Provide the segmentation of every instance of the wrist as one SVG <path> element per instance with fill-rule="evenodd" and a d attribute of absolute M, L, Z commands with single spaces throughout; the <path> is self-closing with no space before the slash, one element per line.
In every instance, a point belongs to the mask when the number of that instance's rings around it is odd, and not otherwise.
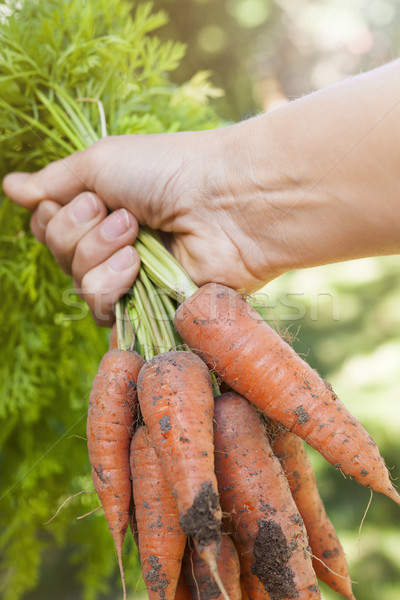
<path fill-rule="evenodd" d="M 398 194 L 398 174 L 400 167 L 400 134 L 398 130 L 398 102 L 400 61 L 387 67 L 343 82 L 238 125 L 239 138 L 245 139 L 249 157 L 245 163 L 250 195 L 258 201 L 258 243 L 265 257 L 262 277 L 269 279 L 276 274 L 297 268 L 314 266 L 362 257 L 400 252 L 400 220 Z"/>
<path fill-rule="evenodd" d="M 310 224 L 326 211 L 329 201 L 321 185 L 316 194 L 313 189 L 313 173 L 306 155 L 306 147 L 302 154 L 298 152 L 300 132 L 296 133 L 292 115 L 286 112 L 273 111 L 224 129 L 225 138 L 222 152 L 229 166 L 229 180 L 235 182 L 234 193 L 239 227 L 246 232 L 247 242 L 244 246 L 244 257 L 248 265 L 264 283 L 287 271 L 310 265 L 316 259 L 315 254 L 319 251 L 315 246 L 308 248 L 304 241 L 306 237 L 310 238 Z"/>

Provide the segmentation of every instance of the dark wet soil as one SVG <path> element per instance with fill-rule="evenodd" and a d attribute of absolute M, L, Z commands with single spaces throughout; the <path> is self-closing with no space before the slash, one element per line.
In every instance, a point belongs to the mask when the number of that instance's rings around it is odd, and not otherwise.
<path fill-rule="evenodd" d="M 295 588 L 293 571 L 287 564 L 292 554 L 282 530 L 279 525 L 272 520 L 260 520 L 257 521 L 259 528 L 254 547 L 255 564 L 251 568 L 253 574 L 259 578 L 272 600 L 281 600 L 289 598 L 297 598 L 299 595 Z"/>
<path fill-rule="evenodd" d="M 186 513 L 180 517 L 180 525 L 185 534 L 195 539 L 200 548 L 208 545 L 214 541 L 219 541 L 221 538 L 221 524 L 219 520 L 215 518 L 214 513 L 219 509 L 219 497 L 215 492 L 210 481 L 203 483 L 200 491 L 194 501 L 192 507 L 188 509 Z"/>
<path fill-rule="evenodd" d="M 297 421 L 300 425 L 304 425 L 309 419 L 310 418 L 307 412 L 302 405 L 299 405 L 293 412 L 298 416 Z"/>
<path fill-rule="evenodd" d="M 163 433 L 167 433 L 171 428 L 170 419 L 168 415 L 164 415 L 159 421 L 161 429 Z"/>
<path fill-rule="evenodd" d="M 150 586 L 152 591 L 159 592 L 159 596 L 161 599 L 165 598 L 165 589 L 168 585 L 168 581 L 164 572 L 162 573 L 160 572 L 162 566 L 157 557 L 151 554 L 148 560 L 151 568 L 145 572 L 144 576 L 147 582 L 151 584 Z"/>
<path fill-rule="evenodd" d="M 221 594 L 218 586 L 214 580 L 211 575 L 203 575 L 198 582 L 199 587 L 200 591 L 200 596 L 201 600 L 212 600 L 218 598 Z"/>

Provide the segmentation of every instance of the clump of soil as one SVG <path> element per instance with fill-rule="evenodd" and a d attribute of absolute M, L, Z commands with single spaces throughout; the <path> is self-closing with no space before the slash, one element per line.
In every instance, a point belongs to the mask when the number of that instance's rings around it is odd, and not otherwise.
<path fill-rule="evenodd" d="M 199 546 L 202 547 L 209 545 L 213 540 L 218 542 L 221 538 L 221 522 L 214 516 L 219 507 L 219 499 L 218 494 L 214 491 L 211 481 L 203 483 L 201 488 L 192 505 L 180 519 L 180 526 L 185 534 L 194 538 Z"/>
<path fill-rule="evenodd" d="M 198 582 L 200 591 L 200 600 L 212 600 L 221 596 L 221 592 L 218 586 L 214 580 L 211 575 L 203 575 Z"/>
<path fill-rule="evenodd" d="M 146 581 L 150 583 L 151 590 L 159 593 L 160 600 L 161 599 L 165 598 L 165 589 L 168 585 L 168 581 L 164 572 L 160 573 L 161 569 L 161 565 L 158 558 L 154 555 L 150 555 L 148 561 L 150 565 L 151 569 L 147 571 L 144 575 Z"/>
<path fill-rule="evenodd" d="M 159 421 L 161 429 L 163 433 L 166 433 L 171 430 L 171 428 L 170 419 L 168 415 L 164 415 Z"/>
<path fill-rule="evenodd" d="M 310 418 L 307 412 L 302 405 L 299 405 L 293 412 L 298 416 L 297 421 L 300 425 L 304 425 Z"/>
<path fill-rule="evenodd" d="M 271 600 L 281 600 L 289 598 L 295 598 L 299 596 L 294 583 L 294 574 L 291 568 L 287 564 L 292 554 L 285 537 L 280 526 L 272 520 L 260 520 L 257 521 L 259 529 L 254 545 L 253 551 L 255 558 L 255 563 L 251 568 L 252 573 L 258 577 L 271 598 Z"/>

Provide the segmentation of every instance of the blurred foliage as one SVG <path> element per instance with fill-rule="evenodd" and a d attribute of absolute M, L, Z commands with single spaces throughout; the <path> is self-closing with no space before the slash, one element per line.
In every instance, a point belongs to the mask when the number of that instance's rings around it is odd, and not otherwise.
<path fill-rule="evenodd" d="M 106 347 L 106 335 L 87 318 L 73 321 L 63 318 L 66 308 L 61 293 L 71 282 L 60 274 L 44 248 L 36 244 L 28 233 L 28 216 L 4 201 L 0 208 L 1 349 L 0 354 L 0 465 L 2 476 L 0 499 L 0 551 L 1 555 L 0 594 L 14 600 L 22 590 L 40 580 L 36 591 L 23 596 L 31 600 L 51 597 L 80 598 L 83 583 L 87 599 L 99 591 L 105 594 L 112 583 L 116 599 L 120 591 L 111 539 L 100 512 L 77 523 L 73 518 L 97 506 L 91 493 L 75 498 L 46 528 L 42 525 L 68 495 L 91 487 L 85 442 L 75 435 L 84 436 L 88 390 L 99 359 Z M 157 8 L 165 8 L 171 19 L 157 34 L 164 40 L 174 39 L 187 43 L 186 56 L 172 74 L 176 87 L 160 72 L 163 85 L 152 95 L 152 80 L 141 80 L 136 110 L 119 119 L 119 131 L 147 131 L 214 126 L 218 123 L 204 102 L 207 92 L 203 76 L 197 77 L 190 86 L 183 85 L 197 70 L 212 71 L 212 83 L 228 92 L 213 103 L 226 119 L 240 119 L 394 58 L 398 54 L 400 4 L 394 0 L 200 0 L 157 0 Z M 281 331 L 296 335 L 295 348 L 333 384 L 338 394 L 378 442 L 395 479 L 400 476 L 399 423 L 400 359 L 399 258 L 379 258 L 328 266 L 286 275 L 266 286 L 271 319 Z M 348 480 L 310 451 L 323 498 L 349 557 L 357 600 L 397 600 L 400 596 L 399 509 L 383 496 L 375 495 L 362 530 L 359 554 L 358 529 L 369 499 L 369 491 Z M 96 28 L 106 19 L 111 31 L 122 23 L 118 15 L 122 1 L 96 3 Z M 129 540 L 124 558 L 131 587 L 138 576 Z M 0 177 L 11 166 L 0 154 Z M 50 19 L 50 32 L 56 32 L 63 24 Z M 97 123 L 95 109 L 85 107 L 92 121 Z M 323 598 L 331 600 L 336 596 L 324 587 Z M 174 103 L 165 100 L 178 97 L 179 113 Z M 74 315 L 83 309 L 79 302 Z M 10 4 L 0 1 L 0 9 Z"/>
<path fill-rule="evenodd" d="M 109 593 L 112 585 L 120 593 L 119 574 L 112 540 L 101 511 L 77 523 L 75 517 L 99 506 L 95 494 L 83 494 L 71 500 L 51 523 L 44 525 L 66 498 L 84 490 L 93 490 L 85 438 L 88 396 L 94 374 L 107 345 L 107 333 L 96 326 L 87 315 L 87 308 L 73 293 L 71 280 L 62 274 L 45 246 L 36 242 L 29 232 L 29 214 L 0 196 L 0 334 L 0 462 L 2 478 L 0 496 L 0 596 L 6 600 L 17 600 L 43 577 L 46 588 L 39 587 L 38 597 L 82 597 L 87 600 Z M 180 86 L 170 83 L 169 74 L 180 62 L 185 50 L 181 42 L 162 43 L 152 32 L 168 20 L 164 12 L 153 12 L 150 3 L 137 5 L 131 18 L 132 2 L 97 0 L 28 0 L 24 2 L 9 0 L 0 4 L 0 179 L 10 170 L 33 170 L 86 144 L 101 136 L 97 105 L 74 103 L 79 96 L 102 99 L 110 133 L 150 133 L 215 127 L 221 123 L 208 103 L 208 97 L 218 94 L 201 72 Z M 140 578 L 136 551 L 130 533 L 123 552 L 128 586 L 134 590 Z"/>
<path fill-rule="evenodd" d="M 165 38 L 179 39 L 187 43 L 187 55 L 174 76 L 180 81 L 186 79 L 197 69 L 211 70 L 214 84 L 225 90 L 226 94 L 215 104 L 223 117 L 235 120 L 247 117 L 261 109 L 256 86 L 256 67 L 254 58 L 259 38 L 268 39 L 268 46 L 273 47 L 276 43 L 276 37 L 279 33 L 276 28 L 282 9 L 272 0 L 189 0 L 182 2 L 176 0 L 158 0 L 157 5 L 164 7 L 170 15 L 169 23 L 160 34 Z"/>
<path fill-rule="evenodd" d="M 400 38 L 399 33 L 400 3 L 394 0 L 253 0 L 157 0 L 157 6 L 164 7 L 170 15 L 170 21 L 160 34 L 166 39 L 170 37 L 186 42 L 188 48 L 186 57 L 174 76 L 181 80 L 186 79 L 197 69 L 212 70 L 213 83 L 227 92 L 216 104 L 222 117 L 236 120 L 247 117 L 261 110 L 277 105 L 288 98 L 292 99 L 361 71 L 373 68 L 398 56 Z"/>

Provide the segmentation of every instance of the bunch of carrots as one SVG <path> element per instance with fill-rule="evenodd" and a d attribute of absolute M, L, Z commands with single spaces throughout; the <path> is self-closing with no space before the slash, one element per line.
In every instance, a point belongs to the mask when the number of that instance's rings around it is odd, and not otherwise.
<path fill-rule="evenodd" d="M 391 482 L 384 462 L 374 441 L 336 396 L 333 390 L 266 322 L 245 298 L 223 285 L 209 284 L 197 289 L 151 231 L 141 231 L 137 245 L 143 259 L 140 275 L 131 292 L 117 304 L 117 321 L 110 338 L 110 349 L 102 360 L 91 391 L 87 427 L 88 446 L 94 484 L 115 543 L 126 597 L 122 558 L 122 544 L 129 525 L 138 546 L 143 574 L 150 600 L 209 600 L 214 597 L 235 600 L 315 600 L 321 597 L 317 577 L 349 600 L 354 598 L 344 552 L 318 493 L 315 477 L 303 445 L 303 439 L 344 474 L 375 491 L 384 493 L 400 505 L 400 497 Z"/>
<path fill-rule="evenodd" d="M 221 285 L 209 284 L 198 289 L 152 231 L 142 228 L 135 243 L 142 265 L 131 292 L 118 301 L 111 349 L 103 358 L 90 395 L 87 435 L 93 478 L 117 551 L 123 584 L 122 544 L 129 525 L 138 544 L 144 578 L 151 600 L 230 598 L 284 600 L 289 599 L 312 600 L 320 598 L 317 576 L 350 600 L 354 598 L 343 551 L 317 492 L 315 478 L 303 447 L 303 439 L 346 475 L 400 503 L 376 444 L 329 387 L 263 319 L 246 298 Z M 180 98 L 158 71 L 171 70 L 182 51 L 177 47 L 161 44 L 145 35 L 165 18 L 161 15 L 150 17 L 150 4 L 138 6 L 134 22 L 129 16 L 132 9 L 129 3 L 117 2 L 111 20 L 105 2 L 58 2 L 9 2 L 12 16 L 1 19 L 2 81 L 2 147 L 10 165 L 41 165 L 83 149 L 107 133 L 105 112 L 100 96 L 105 100 L 113 133 L 121 134 L 128 114 L 132 114 L 131 131 L 147 131 L 146 105 L 157 102 L 180 106 Z M 207 126 L 196 119 L 181 122 L 178 116 L 169 127 Z M 54 46 L 42 46 L 54 21 L 58 28 Z M 158 121 L 151 112 L 148 126 L 158 131 L 168 118 L 169 111 Z M 93 111 L 85 108 L 98 106 L 100 123 L 92 126 Z M 181 113 L 197 113 L 200 104 L 194 104 Z"/>

